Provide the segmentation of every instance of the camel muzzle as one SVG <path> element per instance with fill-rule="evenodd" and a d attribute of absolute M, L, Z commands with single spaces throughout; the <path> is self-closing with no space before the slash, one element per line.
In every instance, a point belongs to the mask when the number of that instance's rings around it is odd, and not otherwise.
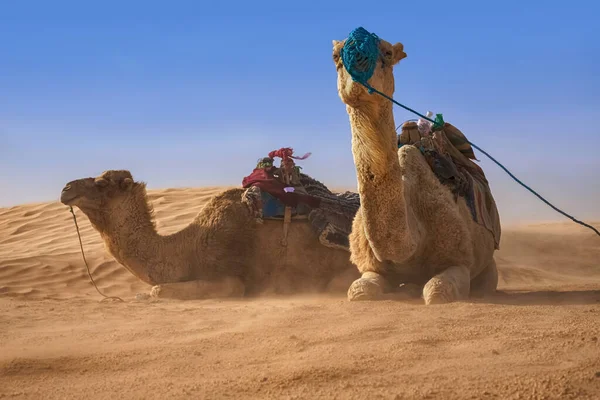
<path fill-rule="evenodd" d="M 72 185 L 68 184 L 62 189 L 61 193 L 60 198 L 61 203 L 68 205 L 79 196 L 74 192 L 70 191 L 72 187 L 70 186 Z"/>

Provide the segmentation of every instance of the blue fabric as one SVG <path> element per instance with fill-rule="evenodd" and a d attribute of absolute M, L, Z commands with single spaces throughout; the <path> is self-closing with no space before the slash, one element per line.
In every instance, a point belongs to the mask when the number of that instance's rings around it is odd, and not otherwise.
<path fill-rule="evenodd" d="M 284 204 L 274 197 L 265 191 L 261 191 L 261 196 L 263 212 L 263 217 L 268 218 L 279 217 L 283 217 L 285 209 Z"/>
<path fill-rule="evenodd" d="M 261 190 L 261 195 L 263 218 L 283 218 L 285 211 L 285 205 L 279 200 L 267 192 Z M 311 211 L 310 207 L 302 203 L 301 203 L 296 207 L 292 207 L 292 216 L 301 215 L 306 215 Z"/>
<path fill-rule="evenodd" d="M 354 80 L 363 84 L 371 91 L 371 88 L 367 82 L 373 75 L 379 56 L 379 45 L 380 39 L 374 34 L 369 32 L 363 28 L 359 27 L 352 31 L 349 35 L 341 51 L 342 62 L 345 68 Z"/>

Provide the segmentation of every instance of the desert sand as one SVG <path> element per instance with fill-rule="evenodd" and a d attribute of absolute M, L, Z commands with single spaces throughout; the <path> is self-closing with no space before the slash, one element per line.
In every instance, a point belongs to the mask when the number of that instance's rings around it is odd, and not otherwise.
<path fill-rule="evenodd" d="M 413 398 L 442 399 L 466 398 L 483 399 L 600 399 L 600 237 L 570 221 L 504 227 L 501 248 L 496 257 L 500 270 L 500 292 L 492 299 L 425 307 L 421 301 L 392 299 L 379 302 L 349 303 L 343 295 L 268 297 L 239 300 L 172 301 L 136 300 L 135 293 L 146 293 L 150 290 L 110 257 L 84 215 L 76 210 L 87 257 L 97 284 L 108 295 L 122 296 L 125 302 L 103 302 L 90 283 L 80 253 L 72 217 L 65 206 L 55 202 L 0 208 L 0 398 L 57 399 L 170 398 L 405 399 Z M 161 234 L 171 232 L 187 224 L 211 196 L 224 188 L 150 190 Z"/>

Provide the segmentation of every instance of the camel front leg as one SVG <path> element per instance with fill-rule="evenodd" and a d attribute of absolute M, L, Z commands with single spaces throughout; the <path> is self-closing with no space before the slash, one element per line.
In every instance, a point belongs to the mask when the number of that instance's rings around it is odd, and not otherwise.
<path fill-rule="evenodd" d="M 455 266 L 447 269 L 431 278 L 423 288 L 423 297 L 426 305 L 448 303 L 468 298 L 470 291 L 470 272 L 468 268 L 463 266 Z"/>
<path fill-rule="evenodd" d="M 363 273 L 361 278 L 354 281 L 347 292 L 348 300 L 352 301 L 373 300 L 381 299 L 383 294 L 389 290 L 389 282 L 381 274 L 369 271 Z"/>
<path fill-rule="evenodd" d="M 216 281 L 199 280 L 160 284 L 152 287 L 150 295 L 155 298 L 163 298 L 183 300 L 218 298 L 239 297 L 243 297 L 245 290 L 245 285 L 238 277 L 226 277 Z"/>

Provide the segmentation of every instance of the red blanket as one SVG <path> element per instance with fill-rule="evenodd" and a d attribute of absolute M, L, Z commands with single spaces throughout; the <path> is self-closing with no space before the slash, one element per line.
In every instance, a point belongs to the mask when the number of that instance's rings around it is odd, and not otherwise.
<path fill-rule="evenodd" d="M 271 173 L 273 167 L 268 168 L 254 169 L 252 173 L 243 179 L 242 184 L 243 188 L 247 188 L 252 186 L 256 186 L 280 200 L 287 206 L 296 207 L 299 203 L 303 203 L 313 208 L 318 208 L 321 200 L 319 198 L 305 194 L 292 192 L 285 192 L 284 189 L 287 186 L 274 178 Z"/>

